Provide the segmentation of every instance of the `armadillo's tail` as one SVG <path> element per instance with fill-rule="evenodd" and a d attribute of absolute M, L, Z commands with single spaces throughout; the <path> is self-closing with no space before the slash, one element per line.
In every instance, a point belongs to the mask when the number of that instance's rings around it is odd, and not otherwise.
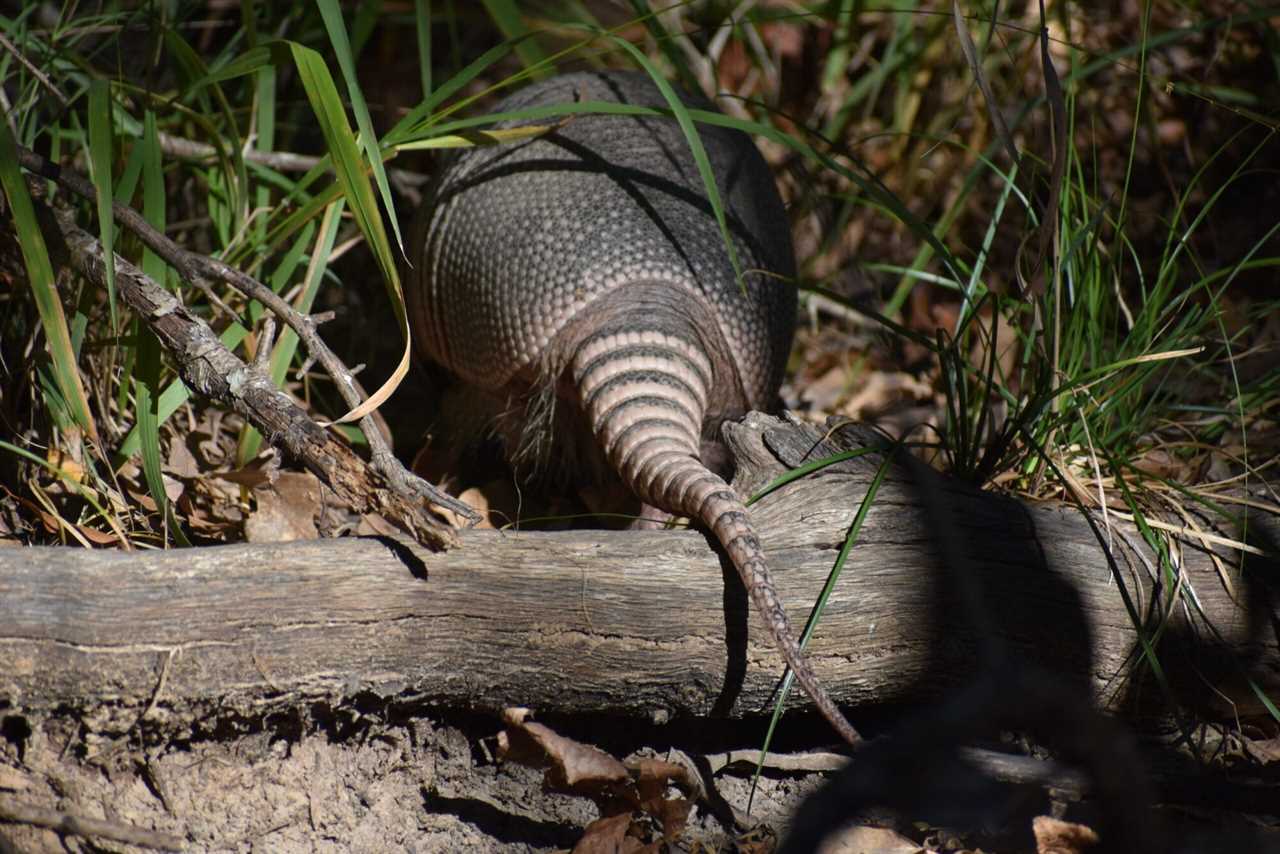
<path fill-rule="evenodd" d="M 714 374 L 705 352 L 680 337 L 656 330 L 614 328 L 592 335 L 577 348 L 571 369 L 587 417 L 611 464 L 638 498 L 663 510 L 696 519 L 707 526 L 725 548 L 782 655 L 815 705 L 842 737 L 852 745 L 861 739 L 817 680 L 799 647 L 764 561 L 762 549 L 740 498 L 723 479 L 708 469 L 699 459 L 701 427 Z"/>

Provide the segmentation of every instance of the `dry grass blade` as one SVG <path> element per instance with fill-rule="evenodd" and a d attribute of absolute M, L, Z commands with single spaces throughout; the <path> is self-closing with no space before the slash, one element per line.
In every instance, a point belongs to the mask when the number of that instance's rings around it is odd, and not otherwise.
<path fill-rule="evenodd" d="M 1020 158 L 1014 141 L 971 38 L 958 0 L 953 0 L 953 16 L 960 47 L 984 99 L 988 114 L 1008 155 L 1016 173 L 1020 164 Z"/>
<path fill-rule="evenodd" d="M 1050 246 L 1059 226 L 1058 215 L 1069 146 L 1067 114 L 1064 94 L 1050 54 L 1044 0 L 1039 0 L 1040 28 L 1039 36 L 1041 63 L 1045 81 L 1046 97 L 1052 115 L 1052 159 L 1048 193 L 1039 229 L 1039 247 L 1037 261 L 1030 279 L 1031 292 L 1038 296 L 1044 293 L 1046 276 L 1044 272 L 1046 265 L 1056 266 L 1057 248 Z"/>

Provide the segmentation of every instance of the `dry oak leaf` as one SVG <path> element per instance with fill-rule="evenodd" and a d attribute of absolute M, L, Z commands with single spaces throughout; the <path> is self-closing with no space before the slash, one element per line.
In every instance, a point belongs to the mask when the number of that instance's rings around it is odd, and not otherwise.
<path fill-rule="evenodd" d="M 1256 761 L 1263 766 L 1280 760 L 1280 738 L 1272 738 L 1270 739 L 1245 739 L 1244 744 L 1245 751 Z"/>
<path fill-rule="evenodd" d="M 257 507 L 245 521 L 245 540 L 253 543 L 280 542 L 318 538 L 319 534 L 315 521 L 321 510 L 321 491 L 319 479 L 309 472 L 280 472 L 276 477 L 253 489 Z"/>
<path fill-rule="evenodd" d="M 572 849 L 572 854 L 645 854 L 649 851 L 657 851 L 651 845 L 647 845 L 637 838 L 627 834 L 631 829 L 631 817 L 627 812 L 615 815 L 603 817 L 594 821 L 585 828 L 583 835 Z"/>
<path fill-rule="evenodd" d="M 630 781 L 627 770 L 621 762 L 598 748 L 580 743 L 560 735 L 544 725 L 533 721 L 530 709 L 512 708 L 503 711 L 503 718 L 508 727 L 499 737 L 498 758 L 530 766 L 547 768 L 546 783 L 555 790 L 587 795 L 612 788 Z"/>
<path fill-rule="evenodd" d="M 1098 834 L 1087 826 L 1064 821 L 1048 816 L 1037 816 L 1033 821 L 1033 831 L 1037 846 L 1037 854 L 1080 854 L 1096 846 L 1099 841 Z"/>
<path fill-rule="evenodd" d="M 547 769 L 544 782 L 549 790 L 584 796 L 596 802 L 602 817 L 588 825 L 573 852 L 657 852 L 664 841 L 671 841 L 684 830 L 693 803 L 687 799 L 665 797 L 672 784 L 688 791 L 694 788 L 686 767 L 648 757 L 635 760 L 626 765 L 598 748 L 569 739 L 532 720 L 532 713 L 527 708 L 509 708 L 502 714 L 507 727 L 498 737 L 498 758 Z"/>
<path fill-rule="evenodd" d="M 659 759 L 646 757 L 627 763 L 635 782 L 640 809 L 660 822 L 664 838 L 672 839 L 684 830 L 692 805 L 689 800 L 682 798 L 667 798 L 667 791 L 673 785 L 688 793 L 697 788 L 686 767 Z"/>

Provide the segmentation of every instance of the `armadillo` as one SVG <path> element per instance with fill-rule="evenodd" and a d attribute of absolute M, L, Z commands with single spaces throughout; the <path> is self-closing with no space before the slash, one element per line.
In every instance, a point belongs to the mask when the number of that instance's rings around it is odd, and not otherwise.
<path fill-rule="evenodd" d="M 774 405 L 793 336 L 796 308 L 793 253 L 786 215 L 770 171 L 747 134 L 703 123 L 697 128 L 718 185 L 743 276 L 737 277 L 687 139 L 673 117 L 577 114 L 543 135 L 518 143 L 465 149 L 441 165 L 417 220 L 407 293 L 411 322 L 422 352 L 467 384 L 524 401 L 557 397 L 628 489 L 646 504 L 702 523 L 723 546 L 790 668 L 824 717 L 852 744 L 859 737 L 815 677 L 793 635 L 742 500 L 702 459 L 725 420 Z M 496 106 L 502 112 L 543 105 L 605 100 L 667 110 L 663 94 L 645 73 L 587 72 L 559 76 L 525 87 Z M 541 421 L 529 429 L 535 445 L 549 437 L 550 426 Z M 708 100 L 681 93 L 687 106 L 714 111 Z"/>

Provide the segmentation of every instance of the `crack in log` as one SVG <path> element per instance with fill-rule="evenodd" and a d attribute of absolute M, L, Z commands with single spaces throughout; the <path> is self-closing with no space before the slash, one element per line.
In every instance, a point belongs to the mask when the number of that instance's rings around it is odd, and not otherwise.
<path fill-rule="evenodd" d="M 128 655 L 148 653 L 161 653 L 170 654 L 208 647 L 228 647 L 237 646 L 240 642 L 220 641 L 190 641 L 174 644 L 126 644 L 102 645 L 86 644 L 54 637 L 46 637 L 0 636 L 0 644 L 20 645 L 25 644 L 47 644 L 85 653 L 108 655 Z"/>

